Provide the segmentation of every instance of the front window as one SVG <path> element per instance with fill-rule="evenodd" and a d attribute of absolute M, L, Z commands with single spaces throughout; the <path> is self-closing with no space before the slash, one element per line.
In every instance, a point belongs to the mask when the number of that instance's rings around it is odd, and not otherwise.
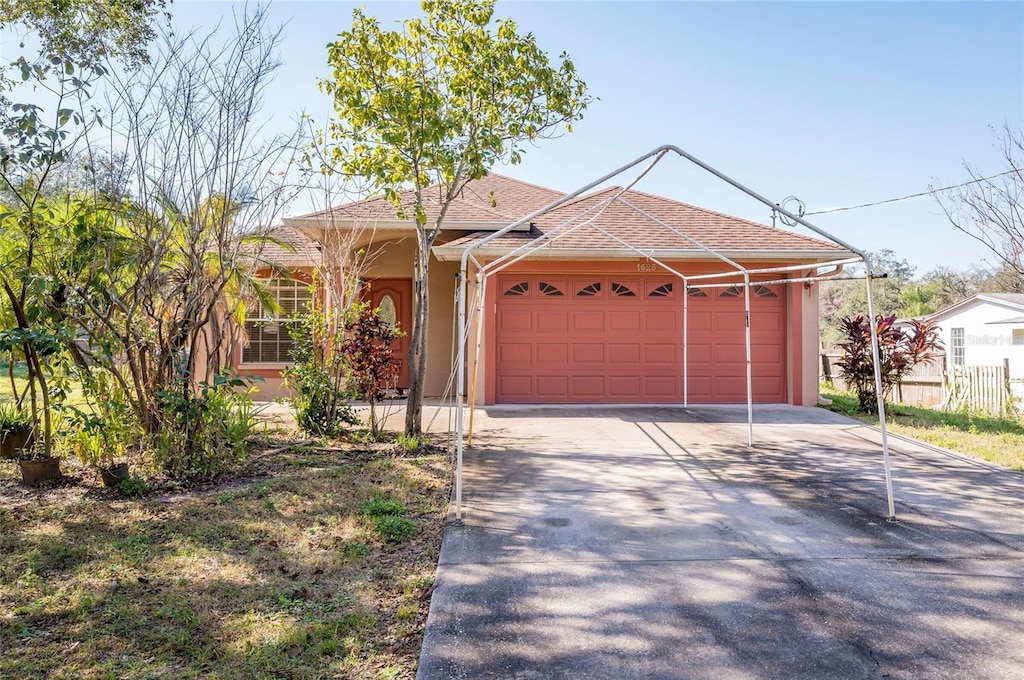
<path fill-rule="evenodd" d="M 961 366 L 965 365 L 965 337 L 963 328 L 951 328 L 951 351 L 952 365 L 957 366 Z"/>
<path fill-rule="evenodd" d="M 292 361 L 290 353 L 293 343 L 287 329 L 296 314 L 306 310 L 312 300 L 312 294 L 309 283 L 292 279 L 274 279 L 264 282 L 264 285 L 280 306 L 280 310 L 272 310 L 257 302 L 254 308 L 250 310 L 246 318 L 245 327 L 248 338 L 248 345 L 243 348 L 242 363 L 288 363 Z"/>

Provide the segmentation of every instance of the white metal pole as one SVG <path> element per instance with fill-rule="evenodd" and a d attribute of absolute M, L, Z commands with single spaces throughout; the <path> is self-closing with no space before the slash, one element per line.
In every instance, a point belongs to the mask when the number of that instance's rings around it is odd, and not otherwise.
<path fill-rule="evenodd" d="M 468 446 L 472 446 L 476 395 L 477 395 L 478 370 L 484 329 L 484 312 L 486 296 L 486 278 L 478 270 L 477 277 L 477 305 L 476 309 L 477 319 L 477 332 L 473 362 L 472 379 L 469 392 L 472 396 L 468 405 L 469 409 Z"/>
<path fill-rule="evenodd" d="M 456 521 L 462 521 L 462 485 L 464 440 L 463 405 L 465 389 L 465 356 L 466 334 L 466 298 L 467 286 L 465 265 L 458 274 L 458 318 L 459 322 L 458 333 L 457 367 L 456 414 L 456 428 L 457 432 L 456 443 Z"/>
<path fill-rule="evenodd" d="M 868 304 L 869 324 L 871 339 L 877 404 L 882 442 L 885 481 L 888 506 L 889 520 L 896 520 L 888 441 L 886 416 L 881 375 L 881 363 L 879 342 L 876 325 L 871 282 L 872 276 L 870 263 L 865 259 L 867 273 L 865 277 Z"/>
<path fill-rule="evenodd" d="M 746 370 L 747 404 L 748 426 L 748 446 L 752 448 L 754 444 L 753 435 L 752 381 L 751 321 L 750 292 L 750 278 L 748 273 L 744 271 L 745 320 L 745 336 Z"/>
<path fill-rule="evenodd" d="M 683 302 L 683 390 L 684 408 L 688 408 L 688 310 L 689 284 L 684 277 L 682 286 Z"/>

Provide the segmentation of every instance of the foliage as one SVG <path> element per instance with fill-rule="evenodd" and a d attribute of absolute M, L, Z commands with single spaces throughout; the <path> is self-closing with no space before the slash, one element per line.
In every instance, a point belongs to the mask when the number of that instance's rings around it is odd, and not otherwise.
<path fill-rule="evenodd" d="M 370 519 L 376 532 L 388 543 L 396 545 L 408 542 L 416 532 L 416 522 L 403 516 L 409 511 L 402 502 L 389 497 L 377 491 L 364 506 L 363 515 Z"/>
<path fill-rule="evenodd" d="M 875 325 L 879 345 L 880 369 L 883 397 L 888 397 L 893 387 L 912 371 L 916 365 L 934 361 L 941 346 L 937 326 L 932 322 L 913 320 L 906 326 L 897 326 L 895 315 L 885 316 L 877 315 Z M 839 323 L 846 341 L 839 345 L 842 355 L 836 365 L 846 384 L 852 387 L 857 395 L 860 410 L 865 413 L 877 413 L 876 388 L 870 322 L 863 316 L 842 318 Z"/>
<path fill-rule="evenodd" d="M 186 481 L 215 479 L 238 468 L 246 458 L 247 440 L 260 424 L 252 407 L 252 387 L 243 379 L 225 373 L 215 377 L 213 384 L 203 383 L 199 394 L 166 392 L 160 394 L 163 422 L 153 440 L 155 463 L 172 479 Z"/>
<path fill-rule="evenodd" d="M 320 135 L 322 141 L 333 146 L 324 158 L 322 171 L 367 177 L 391 200 L 399 216 L 414 221 L 418 246 L 414 262 L 414 312 L 409 351 L 410 385 L 406 416 L 406 432 L 420 434 L 426 359 L 430 249 L 442 228 L 449 206 L 468 181 L 481 178 L 497 162 L 519 163 L 527 145 L 551 136 L 579 119 L 590 100 L 571 60 L 564 53 L 555 66 L 530 34 L 520 35 L 516 24 L 508 18 L 493 22 L 494 0 L 423 1 L 424 17 L 404 21 L 399 30 L 382 30 L 376 20 L 355 9 L 352 27 L 327 47 L 332 76 L 319 82 L 322 90 L 332 97 L 336 117 Z M 411 187 L 409 200 L 403 203 L 403 191 Z"/>
<path fill-rule="evenodd" d="M 96 466 L 109 467 L 117 460 L 125 459 L 133 446 L 138 446 L 142 434 L 131 407 L 121 391 L 108 372 L 98 368 L 82 367 L 77 372 L 83 387 L 84 406 L 64 402 L 59 407 L 66 416 L 67 427 L 60 433 L 60 446 L 74 454 L 84 464 Z"/>
<path fill-rule="evenodd" d="M 254 475 L 213 488 L 211 494 L 183 494 L 155 487 L 136 500 L 114 499 L 115 494 L 68 481 L 57 491 L 34 492 L 16 488 L 17 466 L 0 465 L 0 629 L 0 676 L 6 680 L 37 680 L 43 678 L 142 678 L 164 676 L 185 680 L 208 678 L 339 678 L 380 680 L 383 668 L 400 669 L 389 677 L 414 678 L 449 495 L 449 463 L 445 455 L 429 455 L 422 464 L 377 456 L 357 449 L 316 453 L 289 451 L 252 461 Z M 373 489 L 387 489 L 391 498 L 417 510 L 417 540 L 401 545 L 387 545 L 361 511 Z M 415 613 L 400 621 L 395 611 Z"/>
<path fill-rule="evenodd" d="M 959 411 L 947 411 L 897 404 L 887 404 L 887 425 L 890 431 L 1014 469 L 1024 471 L 1024 423 L 1014 418 L 996 417 L 967 410 Z M 863 415 L 858 410 L 859 403 L 856 396 L 842 393 L 823 392 L 832 402 L 829 410 L 844 414 L 873 425 L 878 425 L 878 415 Z"/>
<path fill-rule="evenodd" d="M 345 336 L 339 348 L 340 353 L 344 355 L 348 368 L 348 379 L 353 389 L 370 405 L 370 431 L 373 438 L 379 438 L 381 433 L 376 411 L 376 406 L 390 388 L 395 387 L 400 373 L 400 365 L 396 359 L 392 347 L 400 332 L 380 317 L 380 310 L 371 308 L 368 302 L 360 302 L 351 307 L 348 321 L 345 325 Z"/>
<path fill-rule="evenodd" d="M 284 371 L 286 382 L 296 395 L 291 401 L 299 427 L 308 433 L 321 436 L 335 436 L 345 431 L 347 427 L 359 422 L 351 405 L 352 389 L 345 384 L 349 371 L 345 354 L 339 349 L 344 339 L 344 329 L 328 313 L 324 305 L 317 304 L 301 313 L 289 327 L 289 333 L 292 339 L 292 365 Z"/>
<path fill-rule="evenodd" d="M 18 408 L 16 404 L 9 402 L 0 402 L 0 434 L 11 432 L 26 432 L 31 430 L 33 425 L 32 419 L 29 413 L 23 409 Z"/>
<path fill-rule="evenodd" d="M 865 281 L 861 280 L 824 281 L 819 286 L 820 330 L 822 343 L 827 348 L 836 347 L 845 337 L 840 328 L 840 319 L 868 313 Z M 904 259 L 898 259 L 891 249 L 868 253 L 875 275 L 872 285 L 876 314 L 899 314 L 905 303 L 905 292 L 914 274 L 914 267 Z M 863 274 L 863 267 L 851 267 L 847 273 Z"/>
<path fill-rule="evenodd" d="M 107 57 L 123 57 L 129 64 L 147 60 L 146 45 L 156 36 L 151 24 L 166 7 L 168 0 L 63 0 L 59 2 L 41 2 L 37 0 L 0 0 L 0 30 L 9 26 L 30 32 L 39 39 L 42 53 L 78 61 L 83 60 L 95 61 Z"/>
<path fill-rule="evenodd" d="M 399 447 L 407 452 L 411 453 L 419 451 L 426 443 L 426 438 L 422 436 L 409 436 L 404 433 L 399 433 L 396 439 L 396 443 Z"/>

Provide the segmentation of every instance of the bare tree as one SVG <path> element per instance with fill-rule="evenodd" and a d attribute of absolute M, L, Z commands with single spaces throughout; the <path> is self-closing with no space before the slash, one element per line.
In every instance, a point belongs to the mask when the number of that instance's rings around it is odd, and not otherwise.
<path fill-rule="evenodd" d="M 1008 125 L 995 132 L 1002 157 L 1006 165 L 1005 171 L 995 176 L 985 177 L 977 168 L 966 162 L 963 167 L 971 178 L 969 183 L 946 195 L 935 193 L 937 200 L 953 226 L 985 245 L 1005 266 L 1015 272 L 1018 277 L 1024 277 L 1024 131 L 1013 129 Z"/>
<path fill-rule="evenodd" d="M 262 106 L 266 88 L 279 64 L 276 53 L 280 32 L 268 28 L 264 10 L 238 15 L 229 30 L 182 37 L 161 34 L 150 62 L 128 72 L 112 70 L 107 97 L 108 134 L 104 140 L 94 140 L 93 154 L 124 158 L 123 194 L 102 195 L 106 224 L 95 236 L 91 274 L 76 292 L 75 319 L 88 334 L 94 360 L 112 373 L 149 433 L 161 428 L 160 394 L 171 391 L 186 399 L 214 376 L 231 337 L 224 320 L 237 316 L 258 285 L 256 274 L 264 265 L 259 249 L 295 189 L 288 186 L 290 165 L 300 133 L 268 137 Z"/>

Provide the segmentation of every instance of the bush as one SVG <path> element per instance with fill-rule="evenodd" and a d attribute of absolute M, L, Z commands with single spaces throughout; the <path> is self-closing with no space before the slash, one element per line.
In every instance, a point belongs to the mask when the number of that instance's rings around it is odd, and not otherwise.
<path fill-rule="evenodd" d="M 337 436 L 359 421 L 350 403 L 354 395 L 346 385 L 348 366 L 343 353 L 337 349 L 344 340 L 342 330 L 334 328 L 332 321 L 322 309 L 311 309 L 299 316 L 288 330 L 293 342 L 292 353 L 293 365 L 284 372 L 287 385 L 297 394 L 292 400 L 298 426 L 307 433 L 317 436 Z"/>
<path fill-rule="evenodd" d="M 241 378 L 221 374 L 215 377 L 213 384 L 203 383 L 200 395 L 161 392 L 160 397 L 163 421 L 154 443 L 154 461 L 170 478 L 184 481 L 214 479 L 238 467 L 245 460 L 248 438 L 255 430 L 259 423 L 252 401 L 253 388 Z"/>
<path fill-rule="evenodd" d="M 878 315 L 875 320 L 879 345 L 880 371 L 884 398 L 888 398 L 892 389 L 919 364 L 935 361 L 942 346 L 938 334 L 938 327 L 932 322 L 912 320 L 904 327 L 895 326 L 896 315 L 885 317 Z M 870 323 L 862 316 L 842 318 L 839 323 L 845 342 L 840 344 L 842 355 L 837 365 L 840 374 L 846 383 L 857 395 L 859 410 L 864 413 L 877 413 L 877 402 Z"/>

